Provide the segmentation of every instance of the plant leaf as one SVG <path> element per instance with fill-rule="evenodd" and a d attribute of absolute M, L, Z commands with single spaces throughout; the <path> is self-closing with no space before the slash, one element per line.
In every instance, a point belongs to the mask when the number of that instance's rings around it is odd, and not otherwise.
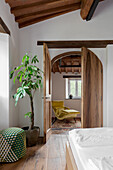
<path fill-rule="evenodd" d="M 10 78 L 11 80 L 14 74 L 14 70 L 12 70 L 10 74 Z"/>
<path fill-rule="evenodd" d="M 31 92 L 27 89 L 25 89 L 26 93 L 30 96 L 31 96 Z"/>
<path fill-rule="evenodd" d="M 14 85 L 15 84 L 16 78 L 19 76 L 15 76 L 15 77 L 13 81 Z"/>
<path fill-rule="evenodd" d="M 26 118 L 27 117 L 31 118 L 31 114 L 33 113 L 29 112 L 27 113 L 26 113 L 24 117 Z"/>
<path fill-rule="evenodd" d="M 39 80 L 39 84 L 41 84 L 41 80 Z"/>
<path fill-rule="evenodd" d="M 25 60 L 27 55 L 25 55 L 22 59 L 22 63 L 24 63 Z"/>
<path fill-rule="evenodd" d="M 15 98 L 15 106 L 16 106 L 19 98 L 19 94 L 17 94 Z"/>
<path fill-rule="evenodd" d="M 22 66 L 23 68 L 23 65 L 19 65 L 21 66 L 16 67 L 15 71 L 19 70 Z"/>
<path fill-rule="evenodd" d="M 20 77 L 19 81 L 21 84 L 22 80 L 23 74 L 21 74 Z"/>
<path fill-rule="evenodd" d="M 32 59 L 31 63 L 34 63 L 39 62 L 38 57 L 37 59 L 37 55 L 35 55 Z"/>

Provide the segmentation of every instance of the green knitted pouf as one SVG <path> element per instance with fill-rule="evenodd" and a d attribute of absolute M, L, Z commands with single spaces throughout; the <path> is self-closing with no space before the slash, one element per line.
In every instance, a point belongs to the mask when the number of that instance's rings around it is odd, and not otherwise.
<path fill-rule="evenodd" d="M 26 152 L 26 137 L 25 133 L 23 129 L 12 127 L 14 128 L 10 128 L 0 131 L 0 162 L 14 162 L 18 160 L 24 156 Z"/>

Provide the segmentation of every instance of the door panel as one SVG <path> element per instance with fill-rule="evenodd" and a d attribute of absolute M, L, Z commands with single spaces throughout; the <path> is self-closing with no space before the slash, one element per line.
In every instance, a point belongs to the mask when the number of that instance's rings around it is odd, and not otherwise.
<path fill-rule="evenodd" d="M 43 48 L 44 56 L 43 60 L 44 64 L 44 143 L 46 143 L 51 133 L 51 60 L 48 48 L 46 44 L 44 44 Z"/>
<path fill-rule="evenodd" d="M 103 125 L 103 68 L 101 62 L 95 54 L 91 51 L 84 47 L 83 46 L 82 51 L 81 65 L 82 67 L 82 99 L 81 106 L 82 104 L 81 118 L 82 128 L 87 128 L 102 127 Z"/>

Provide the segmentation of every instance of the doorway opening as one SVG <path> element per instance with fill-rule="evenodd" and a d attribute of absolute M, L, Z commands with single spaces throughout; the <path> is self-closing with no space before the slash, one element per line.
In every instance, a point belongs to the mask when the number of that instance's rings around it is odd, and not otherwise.
<path fill-rule="evenodd" d="M 52 59 L 51 63 L 52 85 L 52 115 L 51 119 L 52 123 L 52 129 L 55 130 L 69 130 L 77 128 L 81 128 L 81 52 L 79 51 L 72 51 L 70 52 L 63 53 L 59 55 L 58 55 Z"/>
<path fill-rule="evenodd" d="M 47 45 L 47 44 L 44 43 L 44 137 L 45 141 L 47 141 L 51 133 L 52 125 L 53 120 L 52 119 L 53 115 L 51 115 L 51 112 L 53 108 L 53 110 L 56 118 L 59 120 L 74 118 L 74 119 L 78 117 L 78 114 L 81 119 L 81 128 L 89 128 L 102 127 L 103 125 L 103 67 L 101 62 L 97 56 L 90 50 L 82 46 L 82 50 L 78 52 L 71 52 L 61 54 L 57 56 L 51 61 L 51 59 Z M 58 72 L 59 76 L 63 72 L 68 73 L 72 73 L 69 75 L 63 75 L 63 79 L 65 83 L 64 87 L 62 90 L 61 85 L 57 87 L 56 91 L 55 89 L 51 91 L 51 65 L 56 67 L 52 67 L 52 74 L 57 74 L 55 73 L 58 68 Z M 65 102 L 69 101 L 70 100 L 72 105 L 72 101 L 76 99 L 77 98 L 81 98 L 81 113 L 78 109 L 76 110 L 71 107 L 69 108 Z M 59 91 L 62 95 L 64 92 L 64 100 L 59 98 L 55 98 L 55 100 L 51 99 L 51 94 L 56 93 L 54 92 L 58 92 L 56 94 L 57 96 Z M 60 78 L 56 78 L 54 79 L 58 81 L 54 84 L 61 82 Z M 56 128 L 60 128 L 58 123 Z M 69 128 L 78 128 L 76 127 L 66 127 Z M 74 57 L 76 61 L 72 61 L 74 60 Z M 52 105 L 52 109 L 51 108 L 51 104 Z M 75 102 L 74 105 L 75 107 Z"/>

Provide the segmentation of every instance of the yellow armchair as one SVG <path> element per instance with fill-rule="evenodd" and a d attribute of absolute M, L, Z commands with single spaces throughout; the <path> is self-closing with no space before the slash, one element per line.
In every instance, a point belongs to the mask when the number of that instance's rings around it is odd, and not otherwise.
<path fill-rule="evenodd" d="M 52 107 L 56 117 L 58 117 L 56 118 L 60 120 L 74 118 L 78 115 L 76 114 L 80 114 L 80 112 L 76 110 L 70 109 L 69 108 L 64 106 L 64 101 L 52 101 Z"/>

